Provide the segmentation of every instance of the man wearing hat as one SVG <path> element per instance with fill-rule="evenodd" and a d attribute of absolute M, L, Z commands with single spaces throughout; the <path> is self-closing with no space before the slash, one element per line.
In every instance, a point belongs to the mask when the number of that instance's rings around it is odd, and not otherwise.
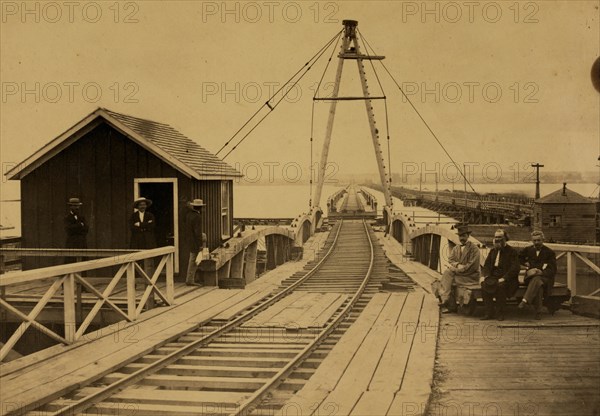
<path fill-rule="evenodd" d="M 527 285 L 527 289 L 521 302 L 518 307 L 522 309 L 527 305 L 534 305 L 535 309 L 535 318 L 539 320 L 541 317 L 543 295 L 547 298 L 550 294 L 554 283 L 554 279 L 556 272 L 556 256 L 553 250 L 544 245 L 544 234 L 540 231 L 532 231 L 531 236 L 533 245 L 524 248 L 521 252 L 519 256 L 521 264 L 527 268 L 525 280 Z"/>
<path fill-rule="evenodd" d="M 64 226 L 66 234 L 66 242 L 65 247 L 69 249 L 87 249 L 87 243 L 86 239 L 89 228 L 84 216 L 80 212 L 80 208 L 83 204 L 81 203 L 79 198 L 75 198 L 73 197 L 68 200 L 69 213 L 64 218 Z M 72 263 L 76 261 L 76 258 L 72 257 L 65 257 L 65 263 Z"/>
<path fill-rule="evenodd" d="M 152 205 L 152 201 L 143 197 L 135 199 L 133 206 L 135 211 L 130 218 L 130 224 L 131 236 L 130 247 L 133 249 L 149 249 L 156 248 L 156 242 L 154 233 L 155 225 L 155 218 L 153 214 L 147 211 L 147 208 Z"/>
<path fill-rule="evenodd" d="M 488 320 L 494 318 L 494 297 L 496 300 L 496 318 L 501 321 L 504 320 L 504 310 L 507 297 L 513 297 L 519 285 L 518 276 L 520 269 L 518 254 L 514 248 L 506 244 L 509 239 L 508 236 L 504 230 L 498 229 L 494 235 L 494 246 L 490 251 L 485 261 L 482 271 L 482 276 L 480 279 L 485 310 L 485 314 L 482 320 Z"/>
<path fill-rule="evenodd" d="M 186 237 L 188 245 L 190 248 L 190 256 L 188 262 L 188 268 L 186 278 L 186 285 L 202 285 L 194 280 L 198 266 L 196 263 L 196 259 L 200 251 L 206 247 L 206 236 L 202 231 L 202 226 L 200 210 L 205 205 L 202 199 L 195 199 L 187 203 L 188 209 L 185 218 Z"/>
<path fill-rule="evenodd" d="M 457 310 L 456 301 L 452 289 L 452 284 L 470 284 L 477 283 L 480 273 L 480 254 L 479 249 L 476 245 L 469 241 L 470 231 L 467 224 L 460 224 L 455 227 L 460 243 L 452 249 L 448 259 L 449 265 L 442 275 L 438 289 L 436 294 L 441 302 L 441 306 L 446 308 L 441 312 L 453 312 Z"/>

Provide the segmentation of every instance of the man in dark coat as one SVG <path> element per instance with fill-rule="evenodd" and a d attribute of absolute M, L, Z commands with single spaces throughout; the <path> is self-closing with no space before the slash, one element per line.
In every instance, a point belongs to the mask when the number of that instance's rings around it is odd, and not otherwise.
<path fill-rule="evenodd" d="M 152 205 L 152 201 L 146 198 L 140 197 L 134 201 L 134 207 L 135 211 L 130 218 L 130 227 L 131 233 L 130 248 L 135 249 L 149 249 L 156 248 L 156 243 L 154 231 L 155 227 L 155 218 L 153 214 L 147 211 L 147 208 Z"/>
<path fill-rule="evenodd" d="M 190 248 L 190 256 L 188 262 L 188 268 L 186 276 L 186 285 L 200 285 L 195 281 L 195 277 L 198 266 L 195 262 L 200 251 L 206 247 L 206 236 L 202 231 L 201 217 L 200 210 L 205 205 L 202 199 L 195 199 L 188 203 L 185 219 L 185 233 L 188 245 Z"/>
<path fill-rule="evenodd" d="M 535 306 L 535 318 L 539 320 L 541 318 L 542 300 L 544 295 L 547 299 L 550 294 L 553 286 L 556 272 L 556 256 L 553 250 L 544 245 L 544 234 L 540 231 L 534 231 L 531 235 L 533 244 L 523 249 L 519 256 L 521 264 L 527 268 L 525 281 L 527 288 L 522 301 L 518 307 L 522 310 L 527 304 Z"/>
<path fill-rule="evenodd" d="M 518 276 L 520 269 L 518 253 L 514 248 L 506 244 L 508 240 L 508 235 L 502 230 L 496 230 L 494 237 L 494 247 L 490 250 L 483 267 L 480 281 L 482 288 L 482 293 L 485 309 L 485 314 L 482 320 L 488 320 L 493 318 L 494 314 L 494 297 L 496 301 L 497 310 L 496 317 L 500 321 L 504 320 L 504 311 L 507 297 L 513 297 L 519 286 Z"/>
<path fill-rule="evenodd" d="M 82 204 L 78 198 L 70 198 L 68 202 L 69 212 L 64 218 L 64 224 L 66 236 L 66 240 L 65 247 L 69 249 L 87 249 L 87 241 L 86 239 L 89 228 L 85 218 L 80 212 L 80 208 Z M 72 263 L 76 261 L 76 257 L 65 257 L 65 263 Z"/>

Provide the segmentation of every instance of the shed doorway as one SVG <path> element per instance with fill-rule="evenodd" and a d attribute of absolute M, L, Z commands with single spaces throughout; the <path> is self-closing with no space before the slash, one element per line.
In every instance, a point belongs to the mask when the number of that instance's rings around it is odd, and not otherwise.
<path fill-rule="evenodd" d="M 153 203 L 148 209 L 156 218 L 155 236 L 158 247 L 173 245 L 175 248 L 174 263 L 175 273 L 179 273 L 179 253 L 178 218 L 177 203 L 178 199 L 177 192 L 177 178 L 136 178 L 134 181 L 134 198 L 143 197 L 150 199 Z"/>

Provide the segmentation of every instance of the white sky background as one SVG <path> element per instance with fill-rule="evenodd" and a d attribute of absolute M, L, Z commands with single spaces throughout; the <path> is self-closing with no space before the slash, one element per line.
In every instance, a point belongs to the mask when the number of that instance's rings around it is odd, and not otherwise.
<path fill-rule="evenodd" d="M 2 170 L 21 161 L 99 106 L 132 115 L 168 123 L 214 153 L 268 97 L 270 83 L 283 83 L 341 28 L 342 19 L 358 19 L 360 29 L 399 82 L 434 89 L 439 82 L 441 96 L 415 94 L 410 97 L 458 163 L 496 163 L 503 168 L 503 178 L 513 178 L 515 162 L 522 168 L 534 160 L 545 164 L 547 170 L 594 171 L 600 151 L 600 94 L 592 88 L 590 69 L 600 52 L 599 1 L 570 1 L 424 2 L 418 1 L 268 2 L 146 1 L 128 2 L 98 1 L 84 11 L 84 2 L 27 3 L 33 14 L 22 15 L 24 2 L 2 2 L 0 74 L 2 85 L 0 124 Z M 308 168 L 312 87 L 319 80 L 325 63 L 323 58 L 300 83 L 301 99 L 294 103 L 283 102 L 227 160 L 231 164 L 294 162 Z M 376 66 L 388 100 L 392 142 L 392 169 L 399 174 L 403 163 L 446 164 L 448 160 L 381 67 Z M 330 158 L 341 174 L 377 172 L 363 102 L 340 102 L 338 109 Z M 315 109 L 315 163 L 320 152 L 329 104 L 319 103 Z M 356 64 L 347 60 L 341 95 L 356 95 L 358 84 Z M 95 88 L 88 88 L 89 98 L 85 98 L 82 87 L 90 82 L 100 86 L 101 98 L 94 103 Z M 382 133 L 385 120 L 381 102 L 376 102 L 375 117 Z M 380 93 L 373 75 L 368 76 L 373 96 Z M 486 101 L 496 96 L 495 82 L 502 94 L 495 104 Z M 35 90 L 37 82 L 41 94 L 22 94 L 24 88 Z M 336 59 L 324 79 L 332 82 Z M 423 13 L 425 4 L 440 15 Z M 86 22 L 95 19 L 97 9 L 103 14 L 97 23 Z M 462 97 L 453 103 L 457 90 L 453 85 L 459 86 Z M 68 83 L 76 83 L 70 101 Z M 59 84 L 61 97 L 57 98 L 54 83 Z M 470 99 L 468 85 L 473 85 L 474 97 Z M 274 168 L 276 177 L 282 175 L 281 168 Z M 463 14 L 454 23 L 457 9 Z M 223 89 L 239 92 L 223 95 Z M 497 10 L 503 13 L 495 24 Z M 223 15 L 225 6 L 233 12 Z M 215 95 L 205 94 L 216 87 Z M 488 84 L 488 97 L 482 92 Z M 251 103 L 258 90 L 260 97 Z"/>

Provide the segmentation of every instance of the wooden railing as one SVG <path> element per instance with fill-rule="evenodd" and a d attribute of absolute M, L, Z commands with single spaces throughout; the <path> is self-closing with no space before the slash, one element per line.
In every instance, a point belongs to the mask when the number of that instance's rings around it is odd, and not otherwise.
<path fill-rule="evenodd" d="M 115 250 L 72 250 L 50 249 L 19 249 L 20 255 L 91 257 L 97 257 L 110 253 L 114 256 L 80 262 L 5 274 L 0 276 L 0 307 L 21 320 L 21 324 L 12 334 L 0 350 L 0 362 L 4 359 L 29 327 L 34 328 L 56 341 L 65 344 L 71 344 L 80 339 L 101 309 L 106 306 L 113 310 L 125 320 L 131 322 L 136 320 L 148 304 L 153 303 L 155 294 L 166 305 L 172 305 L 174 298 L 174 247 L 169 246 L 155 249 L 132 252 L 126 250 L 115 256 Z M 22 312 L 18 307 L 10 303 L 6 290 L 12 286 L 47 281 L 50 285 L 29 313 Z M 64 312 L 64 334 L 59 334 L 39 322 L 37 318 L 54 296 L 62 289 L 62 304 Z M 78 326 L 77 314 L 76 288 L 78 284 L 97 300 L 87 315 Z M 93 270 L 105 269 L 118 267 L 107 286 L 101 290 L 94 287 L 93 279 L 83 276 Z M 124 277 L 126 282 L 126 308 L 124 311 L 111 297 L 114 290 Z M 156 286 L 163 271 L 166 279 L 165 294 Z M 145 287 L 138 298 L 136 288 L 136 278 L 140 278 Z M 148 266 L 155 258 L 159 258 L 157 267 Z M 16 249 L 2 249 L 3 254 L 9 254 Z M 139 262 L 146 262 L 145 267 L 140 266 Z"/>
<path fill-rule="evenodd" d="M 270 270 L 290 260 L 296 235 L 292 229 L 276 226 L 271 226 L 253 230 L 246 230 L 227 241 L 226 246 L 212 250 L 210 259 L 204 260 L 198 265 L 205 285 L 219 285 L 225 287 L 242 287 L 256 278 L 258 274 L 257 266 L 258 262 L 258 246 L 261 239 L 266 244 L 266 270 Z"/>
<path fill-rule="evenodd" d="M 572 295 L 600 296 L 600 246 L 594 246 L 547 243 L 548 247 L 555 251 L 558 260 L 566 258 L 566 271 L 567 285 L 571 291 Z M 435 270 L 442 271 L 443 260 L 448 256 L 451 248 L 456 244 L 460 244 L 458 237 L 454 232 L 447 228 L 436 226 L 426 226 L 412 231 L 409 236 L 411 242 L 410 251 L 417 260 Z M 482 265 L 489 251 L 486 246 L 471 236 L 471 241 L 480 246 Z M 509 245 L 518 249 L 529 246 L 532 242 L 518 241 L 510 241 Z M 590 270 L 597 280 L 584 279 L 588 276 L 581 276 L 582 270 Z"/>
<path fill-rule="evenodd" d="M 545 245 L 555 251 L 556 255 L 557 261 L 566 256 L 567 285 L 570 289 L 573 295 L 599 296 L 600 292 L 600 279 L 593 286 L 592 293 L 586 293 L 578 289 L 577 277 L 578 275 L 578 263 L 595 273 L 597 278 L 600 278 L 600 266 L 587 257 L 593 257 L 596 261 L 600 261 L 600 246 L 592 246 L 564 244 L 546 243 Z M 516 248 L 523 248 L 532 244 L 529 242 L 513 241 L 508 243 Z"/>

